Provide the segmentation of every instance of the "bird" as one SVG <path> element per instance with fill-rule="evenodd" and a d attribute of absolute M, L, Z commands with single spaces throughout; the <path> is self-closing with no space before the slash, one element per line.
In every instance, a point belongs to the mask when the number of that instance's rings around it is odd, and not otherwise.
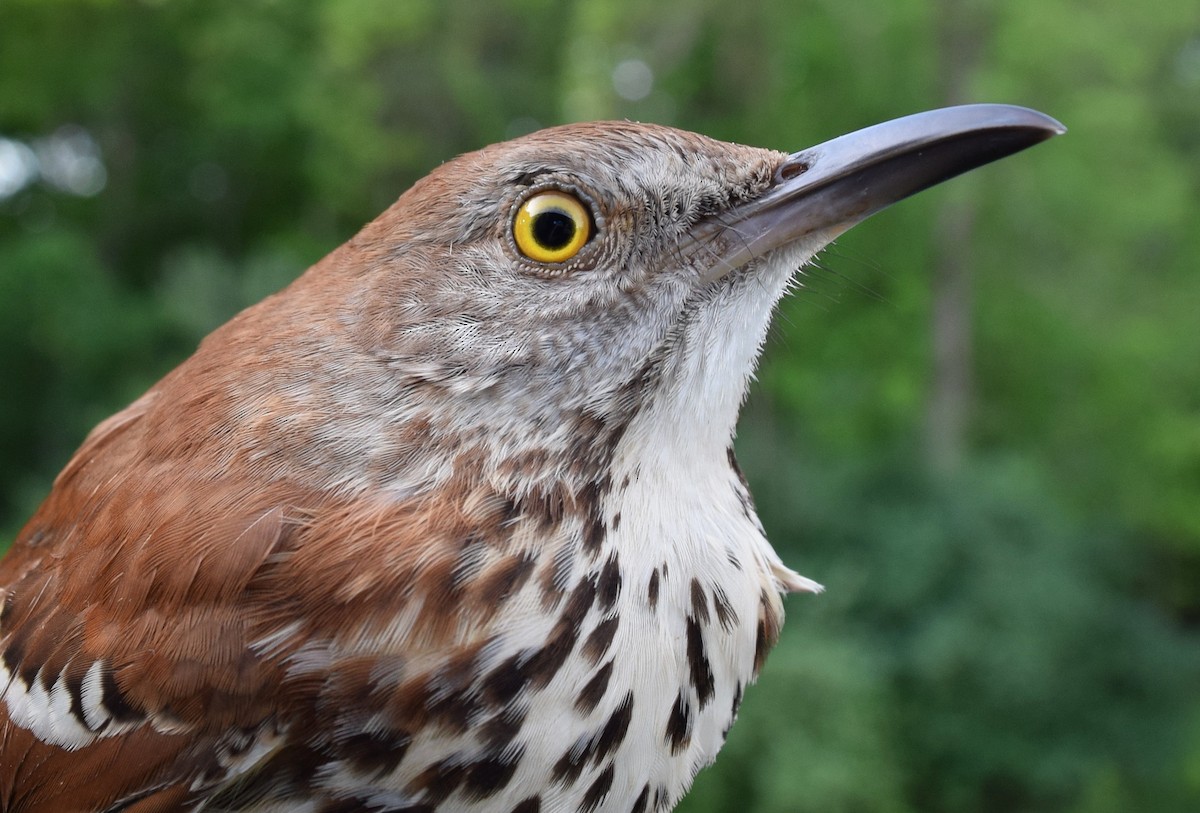
<path fill-rule="evenodd" d="M 662 125 L 598 121 L 553 127 L 451 159 L 414 184 L 384 213 L 290 284 L 209 334 L 191 357 L 87 436 L 0 564 L 0 803 L 2 813 L 295 812 L 299 813 L 670 811 L 719 749 L 782 627 L 784 594 L 822 589 L 784 564 L 767 540 L 732 447 L 736 422 L 776 304 L 823 246 L 874 212 L 915 192 L 1063 132 L 1059 122 L 1027 108 L 973 104 L 906 116 L 792 154 L 722 142 Z"/>

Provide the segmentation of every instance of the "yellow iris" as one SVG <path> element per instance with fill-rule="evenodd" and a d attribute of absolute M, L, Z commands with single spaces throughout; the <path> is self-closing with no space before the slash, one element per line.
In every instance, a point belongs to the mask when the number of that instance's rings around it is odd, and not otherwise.
<path fill-rule="evenodd" d="M 559 191 L 546 191 L 535 194 L 525 201 L 518 210 L 513 225 L 513 236 L 519 251 L 530 259 L 542 263 L 562 263 L 574 257 L 587 242 L 591 235 L 591 220 L 587 209 L 575 196 Z"/>

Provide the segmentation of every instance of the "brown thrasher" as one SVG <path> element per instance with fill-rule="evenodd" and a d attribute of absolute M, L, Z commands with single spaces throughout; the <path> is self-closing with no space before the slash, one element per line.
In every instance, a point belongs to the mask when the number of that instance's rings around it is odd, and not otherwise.
<path fill-rule="evenodd" d="M 790 156 L 648 124 L 594 123 L 553 128 L 457 158 L 417 183 L 380 217 L 290 285 L 212 333 L 189 360 L 88 436 L 0 566 L 0 811 L 311 811 L 496 811 L 668 811 L 716 753 L 782 624 L 781 592 L 820 589 L 782 564 L 765 539 L 730 446 L 736 418 L 775 303 L 812 255 L 850 225 L 906 195 L 1062 132 L 1056 121 L 1022 108 L 981 105 L 933 111 L 870 128 Z"/>

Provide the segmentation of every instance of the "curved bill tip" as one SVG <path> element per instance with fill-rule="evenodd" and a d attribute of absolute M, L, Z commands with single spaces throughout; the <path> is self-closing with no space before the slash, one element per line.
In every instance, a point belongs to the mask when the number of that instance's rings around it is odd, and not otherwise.
<path fill-rule="evenodd" d="M 775 171 L 775 184 L 762 196 L 731 213 L 739 240 L 722 259 L 725 269 L 735 268 L 772 249 L 814 233 L 839 233 L 874 213 L 917 192 L 968 171 L 1020 151 L 1066 131 L 1061 123 L 1043 113 L 1019 106 L 996 104 L 974 104 L 940 109 L 912 115 L 850 133 L 788 156 Z"/>
<path fill-rule="evenodd" d="M 912 177 L 924 176 L 924 185 L 907 192 L 904 196 L 1066 132 L 1065 126 L 1050 116 L 1025 107 L 1001 104 L 973 104 L 940 109 L 914 114 L 856 131 L 790 155 L 776 171 L 776 183 L 782 185 L 803 174 L 809 175 L 804 185 L 809 187 L 872 166 L 879 166 L 902 156 L 911 156 Z"/>

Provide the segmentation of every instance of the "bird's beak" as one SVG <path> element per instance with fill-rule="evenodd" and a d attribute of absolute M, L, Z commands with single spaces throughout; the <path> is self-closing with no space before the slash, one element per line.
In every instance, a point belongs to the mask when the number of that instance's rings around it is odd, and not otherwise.
<path fill-rule="evenodd" d="M 1059 122 L 1041 113 L 1014 105 L 978 104 L 939 109 L 905 117 L 856 131 L 788 156 L 775 171 L 774 184 L 761 197 L 722 214 L 720 221 L 707 224 L 709 235 L 699 235 L 718 260 L 706 276 L 713 280 L 777 247 L 817 234 L 827 241 L 876 212 L 908 196 L 960 174 L 1019 151 L 1066 131 Z"/>

